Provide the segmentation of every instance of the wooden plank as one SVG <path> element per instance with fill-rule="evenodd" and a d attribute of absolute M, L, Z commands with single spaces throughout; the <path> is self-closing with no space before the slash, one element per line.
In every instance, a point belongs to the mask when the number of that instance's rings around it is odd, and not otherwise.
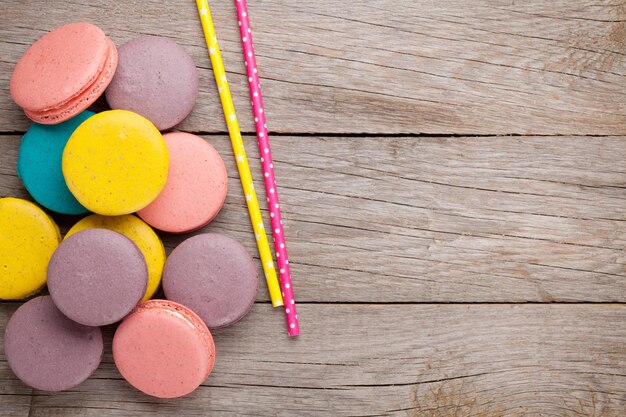
<path fill-rule="evenodd" d="M 256 304 L 249 316 L 235 326 L 215 332 L 217 359 L 214 373 L 204 385 L 188 397 L 175 400 L 157 400 L 144 395 L 128 386 L 115 369 L 110 353 L 111 327 L 106 330 L 106 353 L 102 364 L 94 376 L 76 389 L 61 393 L 34 392 L 30 416 L 105 416 L 182 415 L 373 416 L 505 416 L 542 415 L 576 416 L 581 415 L 623 416 L 626 411 L 626 363 L 624 359 L 626 307 L 618 305 L 351 305 L 305 304 L 301 305 L 302 335 L 297 339 L 287 340 L 281 315 L 266 304 Z M 4 324 L 13 306 L 0 303 L 0 323 Z M 10 389 L 21 384 L 8 377 L 5 384 Z"/>
<path fill-rule="evenodd" d="M 538 302 L 563 301 L 626 302 L 626 224 L 624 210 L 626 202 L 625 137 L 571 137 L 373 138 L 369 140 L 347 137 L 276 137 L 274 141 L 275 164 L 285 218 L 286 233 L 298 300 L 316 302 Z M 215 221 L 203 230 L 221 231 L 242 241 L 252 254 L 257 254 L 238 178 L 230 176 L 227 204 Z M 15 174 L 19 137 L 11 136 L 0 139 L 0 195 L 27 196 Z M 222 153 L 231 176 L 236 171 L 227 137 L 211 135 L 207 139 Z M 253 137 L 245 137 L 254 174 L 261 181 L 260 168 Z M 169 250 L 189 236 L 163 235 Z M 57 216 L 66 228 L 76 220 Z M 267 300 L 266 290 L 261 290 L 258 301 Z M 263 189 L 262 182 L 256 182 L 257 191 Z"/>
<path fill-rule="evenodd" d="M 626 134 L 626 4 L 615 0 L 595 1 L 572 0 L 516 2 L 483 0 L 437 2 L 421 0 L 339 2 L 335 0 L 289 3 L 279 0 L 250 1 L 257 52 L 271 130 L 284 132 L 491 134 Z M 37 37 L 63 23 L 87 20 L 101 25 L 118 45 L 142 33 L 171 36 L 192 54 L 201 74 L 201 91 L 197 108 L 181 128 L 192 131 L 226 131 L 193 2 L 164 3 L 160 0 L 104 0 L 92 5 L 79 0 L 69 0 L 62 4 L 41 0 L 34 1 L 0 0 L 4 20 L 0 30 L 0 124 L 2 131 L 24 131 L 29 124 L 9 98 L 7 81 L 17 59 Z M 233 1 L 219 1 L 212 6 L 237 109 L 244 131 L 253 129 Z"/>

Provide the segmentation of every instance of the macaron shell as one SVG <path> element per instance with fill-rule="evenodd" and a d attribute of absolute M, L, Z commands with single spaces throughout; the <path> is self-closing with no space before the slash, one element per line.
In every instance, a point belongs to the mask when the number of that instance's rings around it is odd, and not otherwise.
<path fill-rule="evenodd" d="M 19 151 L 17 167 L 18 176 L 21 178 L 26 189 L 39 204 L 53 211 L 64 214 L 76 215 L 85 213 L 89 211 L 79 203 L 69 190 L 64 179 L 61 166 L 63 150 L 73 131 L 84 121 L 96 113 L 85 111 L 73 118 L 57 125 L 44 125 L 33 123 L 22 138 Z"/>
<path fill-rule="evenodd" d="M 49 391 L 61 391 L 75 387 L 88 378 L 99 366 L 104 350 L 102 334 L 99 328 L 84 326 L 65 317 L 55 306 L 50 296 L 41 296 L 31 300 L 20 306 L 7 323 L 4 338 L 4 348 L 6 360 L 16 376 L 26 384 L 37 389 Z"/>
<path fill-rule="evenodd" d="M 134 242 L 142 252 L 146 261 L 148 269 L 148 284 L 143 299 L 145 301 L 151 298 L 157 290 L 160 284 L 166 257 L 164 246 L 161 240 L 151 227 L 140 219 L 133 215 L 113 216 L 104 216 L 93 214 L 82 219 L 71 228 L 64 237 L 66 239 L 78 232 L 89 229 L 100 228 L 111 230 L 123 234 Z"/>
<path fill-rule="evenodd" d="M 166 130 L 180 123 L 192 110 L 195 104 L 199 88 L 198 75 L 192 58 L 183 48 L 168 38 L 153 36 L 140 36 L 119 47 L 119 65 L 112 82 L 106 92 L 106 98 L 111 108 L 131 110 L 151 120 L 159 130 Z"/>
<path fill-rule="evenodd" d="M 109 47 L 104 32 L 95 25 L 88 23 L 72 23 L 58 28 L 46 34 L 33 44 L 25 53 L 18 62 L 10 80 L 10 89 L 11 95 L 17 104 L 32 111 L 45 111 L 63 104 L 75 97 L 95 81 L 104 66 Z"/>
<path fill-rule="evenodd" d="M 219 328 L 236 323 L 248 313 L 254 304 L 258 288 L 258 278 L 257 269 L 251 257 L 243 246 L 232 238 L 216 233 L 205 233 L 188 238 L 175 248 L 167 259 L 162 281 L 163 288 L 166 298 L 189 307 L 201 317 L 210 329 Z"/>
<path fill-rule="evenodd" d="M 9 198 L 0 198 L 0 299 L 13 300 L 25 298 L 39 291 L 46 284 L 46 268 L 53 253 L 57 248 L 61 239 L 58 227 L 46 213 L 34 204 L 25 200 L 7 197 Z"/>
<path fill-rule="evenodd" d="M 153 124 L 143 117 L 131 112 L 122 110 L 113 110 L 100 113 L 90 118 L 78 127 L 70 138 L 63 153 L 62 170 L 69 189 L 81 204 L 95 213 L 111 216 L 133 213 L 145 207 L 153 201 L 165 186 L 169 164 L 168 151 L 163 137 Z"/>
<path fill-rule="evenodd" d="M 147 287 L 147 266 L 143 255 L 134 243 L 122 234 L 107 229 L 89 229 L 77 233 L 62 242 L 51 258 L 48 267 L 48 290 L 58 308 L 69 318 L 79 323 L 89 326 L 101 326 L 111 324 L 120 320 L 136 307 L 144 295 Z"/>
<path fill-rule="evenodd" d="M 139 211 L 138 215 L 150 225 L 160 230 L 172 233 L 183 233 L 198 229 L 204 226 L 214 219 L 221 209 L 226 198 L 228 179 L 226 167 L 218 152 L 210 144 L 200 137 L 185 132 L 171 132 L 163 136 L 167 145 L 170 161 L 168 177 L 165 187 L 154 201 L 145 208 Z"/>
<path fill-rule="evenodd" d="M 25 114 L 33 121 L 43 124 L 53 124 L 60 123 L 73 117 L 90 106 L 94 102 L 102 95 L 112 79 L 116 69 L 118 61 L 117 49 L 110 39 L 106 38 L 108 48 L 107 57 L 103 68 L 93 83 L 85 88 L 84 90 L 69 101 L 47 110 L 39 111 L 24 109 Z"/>
<path fill-rule="evenodd" d="M 194 312 L 183 306 L 166 300 L 151 300 L 142 304 L 136 309 L 118 326 L 113 339 L 113 355 L 116 366 L 124 378 L 133 386 L 146 394 L 162 398 L 173 398 L 187 395 L 204 382 L 213 369 L 215 358 L 215 346 L 210 332 L 199 317 Z"/>

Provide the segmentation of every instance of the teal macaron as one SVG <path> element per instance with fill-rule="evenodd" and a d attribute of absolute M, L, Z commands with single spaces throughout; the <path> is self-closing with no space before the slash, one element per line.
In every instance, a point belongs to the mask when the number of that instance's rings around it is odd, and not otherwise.
<path fill-rule="evenodd" d="M 86 214 L 89 210 L 80 204 L 67 187 L 62 171 L 62 155 L 67 142 L 76 128 L 95 113 L 90 111 L 85 111 L 68 120 L 55 125 L 46 125 L 33 123 L 22 138 L 18 155 L 17 172 L 29 194 L 42 206 L 52 211 L 63 214 L 74 215 Z"/>

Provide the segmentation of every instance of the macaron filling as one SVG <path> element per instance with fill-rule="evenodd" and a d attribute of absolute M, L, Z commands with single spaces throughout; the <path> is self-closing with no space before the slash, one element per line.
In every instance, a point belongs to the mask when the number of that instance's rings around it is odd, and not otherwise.
<path fill-rule="evenodd" d="M 102 95 L 111 81 L 115 72 L 117 66 L 118 58 L 116 47 L 110 39 L 105 38 L 108 46 L 106 56 L 103 63 L 103 67 L 93 81 L 65 102 L 58 105 L 52 108 L 41 110 L 24 109 L 25 114 L 32 120 L 44 124 L 48 124 L 59 123 L 72 117 L 79 112 L 90 106 L 96 99 Z"/>
<path fill-rule="evenodd" d="M 205 381 L 213 369 L 215 358 L 215 346 L 209 330 L 199 317 L 192 311 L 181 305 L 165 300 L 150 300 L 140 305 L 118 326 L 113 339 L 113 356 L 116 366 L 124 378 L 133 386 L 146 394 L 161 398 L 175 398 L 189 394 Z"/>
<path fill-rule="evenodd" d="M 202 343 L 206 350 L 207 354 L 207 359 L 210 366 L 207 367 L 203 379 L 207 379 L 213 369 L 215 357 L 215 348 L 213 338 L 207 327 L 198 315 L 188 308 L 178 303 L 168 300 L 150 300 L 139 305 L 135 311 L 139 310 L 160 309 L 165 309 L 169 311 L 173 314 L 179 315 L 187 321 L 187 323 L 195 329 L 201 337 Z"/>

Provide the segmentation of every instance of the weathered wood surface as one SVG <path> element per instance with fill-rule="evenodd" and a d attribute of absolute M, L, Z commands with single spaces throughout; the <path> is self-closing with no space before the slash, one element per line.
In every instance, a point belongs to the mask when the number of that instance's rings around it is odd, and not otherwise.
<path fill-rule="evenodd" d="M 343 415 L 442 416 L 455 415 L 589 415 L 620 416 L 626 411 L 625 309 L 621 304 L 574 305 L 450 305 L 435 302 L 478 302 L 625 301 L 626 292 L 624 203 L 626 192 L 623 165 L 626 143 L 623 137 L 520 138 L 393 138 L 366 140 L 359 138 L 277 137 L 274 142 L 277 174 L 281 180 L 286 229 L 301 312 L 303 336 L 296 341 L 285 340 L 281 313 L 270 309 L 265 291 L 261 289 L 253 314 L 242 323 L 216 334 L 220 364 L 206 386 L 184 400 L 158 401 L 131 390 L 115 371 L 109 353 L 97 375 L 75 390 L 62 394 L 29 393 L 0 360 L 0 379 L 6 381 L 0 401 L 7 403 L 6 416 L 159 415 Z M 239 183 L 232 177 L 226 207 L 206 230 L 217 230 L 238 238 L 255 254 Z M 0 140 L 0 189 L 3 195 L 27 196 L 14 172 L 19 137 L 9 135 Z M 226 136 L 205 137 L 224 155 L 230 172 L 235 172 Z M 169 250 L 186 237 L 164 235 Z M 4 302 L 0 307 L 4 320 L 17 304 Z M 66 229 L 75 219 L 57 217 Z M 259 172 L 258 158 L 252 157 L 252 169 Z M 393 302 L 430 303 L 425 305 L 398 305 Z"/>
<path fill-rule="evenodd" d="M 251 315 L 235 326 L 214 333 L 219 357 L 214 375 L 190 397 L 176 400 L 156 400 L 131 389 L 116 371 L 110 355 L 111 327 L 106 329 L 107 351 L 102 367 L 84 384 L 66 393 L 33 392 L 13 376 L 0 349 L 0 416 L 133 416 L 156 415 L 397 416 L 626 416 L 626 59 L 626 5 L 621 1 L 352 1 L 289 2 L 274 0 L 249 0 L 270 129 L 275 133 L 272 143 L 302 329 L 297 341 L 286 338 L 281 312 L 271 308 L 263 286 Z M 226 207 L 205 230 L 220 231 L 240 240 L 255 255 L 256 251 L 193 1 L 104 0 L 98 3 L 0 0 L 0 196 L 28 197 L 15 173 L 19 137 L 29 123 L 8 97 L 8 78 L 17 59 L 32 41 L 59 24 L 86 19 L 102 26 L 118 45 L 142 33 L 170 36 L 191 53 L 200 72 L 201 90 L 197 107 L 179 129 L 202 133 L 221 152 L 231 174 Z M 210 2 L 242 128 L 249 133 L 253 130 L 233 3 L 228 0 Z M 0 302 L 0 340 L 8 317 L 20 304 Z M 260 173 L 254 137 L 245 135 L 253 173 Z M 168 251 L 187 236 L 163 235 Z M 77 219 L 55 215 L 64 230 Z"/>
<path fill-rule="evenodd" d="M 626 165 L 626 137 L 576 137 L 551 139 L 532 137 L 433 138 L 416 141 L 405 138 L 370 139 L 355 138 L 281 137 L 274 138 L 274 156 L 285 215 L 285 226 L 299 301 L 328 302 L 488 302 L 563 301 L 626 302 Z M 206 230 L 224 232 L 242 241 L 251 253 L 257 254 L 240 185 L 236 176 L 230 178 L 226 207 Z M 0 195 L 16 195 L 29 198 L 15 174 L 19 137 L 11 135 L 0 140 Z M 221 136 L 206 137 L 223 154 L 230 174 L 237 173 L 228 138 Z M 164 235 L 166 246 L 170 249 L 188 236 Z M 252 172 L 261 173 L 258 155 L 251 155 Z M 257 175 L 256 190 L 263 190 L 261 175 Z M 62 218 L 64 226 L 71 226 L 75 218 Z M 248 137 L 245 144 L 252 150 L 254 138 Z M 259 300 L 268 300 L 265 289 L 259 293 Z"/>
<path fill-rule="evenodd" d="M 30 405 L 25 396 L 30 391 L 13 378 L 0 354 L 1 401 L 12 405 L 11 409 L 0 408 L 0 414 L 14 417 L 39 416 L 144 416 L 148 415 L 189 416 L 406 416 L 593 416 L 618 417 L 626 414 L 626 372 L 623 351 L 626 340 L 626 307 L 622 305 L 357 305 L 303 304 L 300 311 L 303 318 L 302 335 L 296 340 L 286 340 L 282 322 L 268 304 L 257 304 L 250 315 L 234 327 L 215 332 L 218 358 L 214 372 L 208 381 L 190 396 L 175 400 L 150 399 L 130 387 L 117 373 L 110 354 L 111 329 L 106 330 L 107 351 L 102 364 L 94 376 L 74 390 L 56 394 L 34 391 Z M 4 326 L 8 315 L 16 307 L 12 302 L 0 305 L 0 325 Z"/>
<path fill-rule="evenodd" d="M 491 134 L 626 134 L 626 6 L 622 0 L 600 1 L 430 1 L 311 1 L 258 0 L 249 2 L 271 131 L 288 132 Z M 0 55 L 0 121 L 5 130 L 24 130 L 27 122 L 6 95 L 7 81 L 15 62 L 28 46 L 45 32 L 62 23 L 85 20 L 101 25 L 118 45 L 142 33 L 171 36 L 190 52 L 201 71 L 200 104 L 182 128 L 194 131 L 226 131 L 193 1 L 167 2 L 160 0 L 105 0 L 95 3 L 73 0 L 63 2 L 0 0 L 2 51 Z M 251 114 L 233 1 L 213 1 L 212 7 L 236 104 L 241 116 Z M 249 117 L 240 117 L 244 130 L 253 131 L 253 123 Z"/>

